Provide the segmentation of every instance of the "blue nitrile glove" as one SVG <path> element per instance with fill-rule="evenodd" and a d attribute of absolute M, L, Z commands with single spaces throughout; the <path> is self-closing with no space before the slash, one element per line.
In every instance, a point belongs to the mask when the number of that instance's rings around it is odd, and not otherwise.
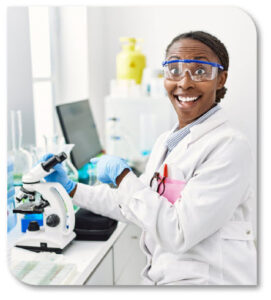
<path fill-rule="evenodd" d="M 61 184 L 64 187 L 68 194 L 75 188 L 76 184 L 76 183 L 69 179 L 66 172 L 60 162 L 53 167 L 55 171 L 49 175 L 44 178 L 46 181 L 47 182 L 57 182 Z M 42 162 L 46 161 L 54 155 L 50 153 L 47 154 L 45 154 L 39 161 L 39 163 Z"/>
<path fill-rule="evenodd" d="M 116 187 L 116 178 L 122 173 L 124 169 L 129 169 L 131 172 L 131 168 L 128 165 L 125 160 L 119 157 L 108 155 L 103 155 L 103 156 L 96 158 L 91 159 L 90 162 L 93 163 L 97 163 L 97 176 L 98 180 L 104 183 L 109 183 L 107 184 L 113 183 Z"/>

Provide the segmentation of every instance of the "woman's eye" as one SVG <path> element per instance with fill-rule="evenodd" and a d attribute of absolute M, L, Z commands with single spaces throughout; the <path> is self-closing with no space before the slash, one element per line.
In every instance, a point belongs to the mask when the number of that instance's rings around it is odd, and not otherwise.
<path fill-rule="evenodd" d="M 203 75 L 207 72 L 202 68 L 200 68 L 195 71 L 195 75 Z"/>
<path fill-rule="evenodd" d="M 174 75 L 178 75 L 179 73 L 178 69 L 176 68 L 171 68 L 170 71 L 171 74 Z"/>

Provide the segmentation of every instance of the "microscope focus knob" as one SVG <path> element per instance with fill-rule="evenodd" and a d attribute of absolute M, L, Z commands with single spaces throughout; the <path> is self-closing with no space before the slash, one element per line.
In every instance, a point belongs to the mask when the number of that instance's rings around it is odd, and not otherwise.
<path fill-rule="evenodd" d="M 60 219 L 58 215 L 54 214 L 52 214 L 48 216 L 46 220 L 46 224 L 50 227 L 55 227 L 60 223 Z"/>
<path fill-rule="evenodd" d="M 40 227 L 37 221 L 31 221 L 28 226 L 28 231 L 32 231 L 31 232 L 40 230 Z"/>

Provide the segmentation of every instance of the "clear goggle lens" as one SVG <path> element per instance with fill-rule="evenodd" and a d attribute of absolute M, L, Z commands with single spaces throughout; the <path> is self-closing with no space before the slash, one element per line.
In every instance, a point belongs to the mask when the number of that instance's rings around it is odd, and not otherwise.
<path fill-rule="evenodd" d="M 172 80 L 177 81 L 184 77 L 186 72 L 188 72 L 190 76 L 193 81 L 204 81 L 213 80 L 217 75 L 218 71 L 218 67 L 204 62 L 203 63 L 199 62 L 184 62 L 176 61 L 178 62 L 171 61 L 173 62 L 169 61 L 164 63 L 164 78 Z M 224 68 L 222 67 L 222 65 L 220 69 Z"/>

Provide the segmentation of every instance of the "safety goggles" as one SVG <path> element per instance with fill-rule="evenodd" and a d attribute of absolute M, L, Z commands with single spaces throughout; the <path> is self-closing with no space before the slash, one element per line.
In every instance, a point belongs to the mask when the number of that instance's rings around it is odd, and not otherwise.
<path fill-rule="evenodd" d="M 164 68 L 164 78 L 171 80 L 178 81 L 185 76 L 186 72 L 188 72 L 190 76 L 193 81 L 199 81 L 197 82 L 204 81 L 213 80 L 217 76 L 218 70 L 224 70 L 223 66 L 217 63 L 210 62 L 198 60 L 193 60 L 187 59 L 185 60 L 177 60 L 165 61 L 161 64 Z"/>

